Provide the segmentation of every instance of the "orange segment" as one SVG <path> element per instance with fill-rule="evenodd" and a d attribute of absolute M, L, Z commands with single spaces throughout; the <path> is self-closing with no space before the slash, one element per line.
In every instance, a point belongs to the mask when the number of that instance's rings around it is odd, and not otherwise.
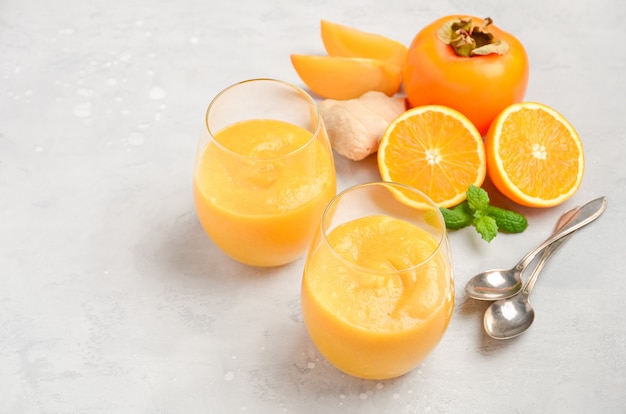
<path fill-rule="evenodd" d="M 399 90 L 401 83 L 401 67 L 378 60 L 366 58 L 334 57 L 292 54 L 291 59 L 293 66 L 304 83 L 315 93 L 325 98 L 341 100 L 357 98 L 369 91 L 379 91 L 391 96 Z"/>
<path fill-rule="evenodd" d="M 553 109 L 543 104 L 527 102 L 510 105 L 493 122 L 486 136 L 486 147 L 488 163 L 488 173 L 495 186 L 506 196 L 519 204 L 534 207 L 550 207 L 560 204 L 572 196 L 578 189 L 582 181 L 584 169 L 584 157 L 582 143 L 577 133 L 570 123 L 563 116 Z"/>
<path fill-rule="evenodd" d="M 321 35 L 324 46 L 329 56 L 349 57 L 370 58 L 384 61 L 402 67 L 405 61 L 407 53 L 407 48 L 404 44 L 381 35 L 366 32 L 346 26 L 322 20 L 321 23 Z"/>
<path fill-rule="evenodd" d="M 486 175 L 486 163 L 485 150 L 482 138 L 474 125 L 460 112 L 444 106 L 430 105 L 413 108 L 407 111 L 391 123 L 382 137 L 378 152 L 378 165 L 382 180 L 398 182 L 409 185 L 428 195 L 435 203 L 442 207 L 451 207 L 465 200 L 467 189 L 471 184 L 481 186 Z M 419 206 L 405 195 L 401 195 L 406 203 Z"/>

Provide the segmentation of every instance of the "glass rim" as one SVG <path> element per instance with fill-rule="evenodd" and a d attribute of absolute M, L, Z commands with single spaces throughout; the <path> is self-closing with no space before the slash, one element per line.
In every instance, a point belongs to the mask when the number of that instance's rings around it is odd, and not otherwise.
<path fill-rule="evenodd" d="M 429 262 L 438 255 L 444 244 L 447 244 L 447 233 L 443 216 L 439 208 L 432 199 L 422 192 L 408 185 L 391 181 L 376 181 L 358 184 L 349 187 L 336 194 L 328 204 L 324 210 L 320 223 L 320 231 L 323 242 L 338 260 L 350 267 L 366 273 L 382 276 L 390 275 L 415 270 Z M 387 272 L 371 269 L 349 261 L 336 252 L 328 240 L 326 228 L 327 216 L 337 203 L 345 194 L 359 190 L 367 187 L 387 187 L 398 202 L 404 204 L 398 197 L 394 192 L 394 187 L 410 191 L 424 198 L 424 203 L 434 210 L 441 229 L 441 234 L 438 238 L 432 237 L 437 241 L 437 246 L 430 255 L 419 263 L 412 266 Z M 420 209 L 405 204 L 409 208 Z"/>
<path fill-rule="evenodd" d="M 303 89 L 288 82 L 272 78 L 264 78 L 253 78 L 233 83 L 222 90 L 212 99 L 207 108 L 205 114 L 205 127 L 210 137 L 210 141 L 214 143 L 220 150 L 227 153 L 232 156 L 247 160 L 259 162 L 272 162 L 290 157 L 308 147 L 317 139 L 323 126 L 321 115 L 318 104 L 312 96 Z M 288 153 L 273 157 L 267 157 L 261 158 L 239 153 L 228 148 L 215 139 L 215 134 L 212 130 L 209 124 L 209 115 L 212 109 L 218 102 L 220 98 L 233 89 L 239 86 L 253 82 L 265 82 L 278 84 L 293 90 L 308 101 L 312 107 L 317 118 L 315 124 L 314 131 L 311 131 L 311 136 L 305 143 Z"/>

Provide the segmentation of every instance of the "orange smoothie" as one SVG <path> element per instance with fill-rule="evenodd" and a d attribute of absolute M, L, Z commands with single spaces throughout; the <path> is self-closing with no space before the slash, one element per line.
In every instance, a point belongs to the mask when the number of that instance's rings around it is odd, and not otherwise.
<path fill-rule="evenodd" d="M 365 379 L 385 379 L 400 376 L 415 368 L 437 346 L 448 325 L 454 308 L 454 290 L 451 265 L 447 255 L 447 245 L 438 247 L 438 241 L 422 229 L 403 220 L 383 215 L 375 215 L 359 218 L 339 225 L 327 235 L 327 241 L 315 244 L 305 267 L 301 295 L 304 319 L 309 334 L 319 351 L 335 366 L 348 374 Z"/>
<path fill-rule="evenodd" d="M 231 125 L 216 133 L 214 138 L 199 155 L 194 173 L 194 199 L 198 218 L 204 229 L 217 246 L 238 261 L 255 266 L 273 266 L 288 263 L 302 255 L 310 243 L 325 207 L 336 193 L 336 183 L 334 165 L 330 148 L 321 141 L 322 137 L 312 137 L 312 133 L 303 128 L 283 121 L 257 119 L 244 121 Z"/>

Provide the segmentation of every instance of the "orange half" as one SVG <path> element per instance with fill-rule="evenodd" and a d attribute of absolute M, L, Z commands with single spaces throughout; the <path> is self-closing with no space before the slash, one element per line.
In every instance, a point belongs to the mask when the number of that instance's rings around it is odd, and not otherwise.
<path fill-rule="evenodd" d="M 551 207 L 562 203 L 573 195 L 581 185 L 584 171 L 584 156 L 582 143 L 576 131 L 566 118 L 553 109 L 545 105 L 532 102 L 522 102 L 508 107 L 494 120 L 486 136 L 486 146 L 488 165 L 488 173 L 495 186 L 507 197 L 519 204 L 532 207 Z"/>
<path fill-rule="evenodd" d="M 387 128 L 381 140 L 378 152 L 378 167 L 383 180 L 402 183 L 413 187 L 428 195 L 439 207 L 451 207 L 465 200 L 468 187 L 472 185 L 481 186 L 486 176 L 486 162 L 485 149 L 482 138 L 475 126 L 460 112 L 444 106 L 429 105 L 410 109 L 394 120 Z M 402 195 L 403 201 L 410 205 L 421 206 L 405 195 Z"/>

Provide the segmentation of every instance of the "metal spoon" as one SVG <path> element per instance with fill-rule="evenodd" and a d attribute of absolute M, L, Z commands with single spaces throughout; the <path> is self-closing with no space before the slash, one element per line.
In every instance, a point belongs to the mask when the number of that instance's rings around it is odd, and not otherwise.
<path fill-rule="evenodd" d="M 537 280 L 539 274 L 549 259 L 569 238 L 569 235 L 556 241 L 545 249 L 538 263 L 520 291 L 515 295 L 506 299 L 497 300 L 490 305 L 485 312 L 483 324 L 486 332 L 490 337 L 497 339 L 507 339 L 515 337 L 523 333 L 531 327 L 535 317 L 535 312 L 529 301 L 529 296 Z"/>
<path fill-rule="evenodd" d="M 469 280 L 465 287 L 466 294 L 474 299 L 485 300 L 497 300 L 506 298 L 514 295 L 519 292 L 522 286 L 521 275 L 525 268 L 530 264 L 537 254 L 553 243 L 590 223 L 596 219 L 605 211 L 607 204 L 607 197 L 601 197 L 587 203 L 581 207 L 572 212 L 572 216 L 562 229 L 555 232 L 550 237 L 537 247 L 528 253 L 511 269 L 507 270 L 495 269 L 480 273 Z"/>
<path fill-rule="evenodd" d="M 495 300 L 504 299 L 509 296 L 510 291 L 517 289 L 516 295 L 522 287 L 521 276 L 518 280 L 513 277 L 510 279 L 502 279 L 500 287 L 503 290 L 502 297 L 498 297 L 498 291 L 494 289 L 490 293 L 491 300 Z M 513 269 L 506 271 L 502 271 L 497 273 L 493 270 L 481 273 L 473 278 L 470 282 L 474 283 L 472 286 L 472 296 L 477 294 L 473 291 L 478 291 L 483 292 L 483 296 L 477 297 L 480 299 L 484 299 L 484 292 L 488 289 L 487 284 L 488 283 L 494 286 L 496 285 L 493 279 L 486 281 L 482 281 L 480 285 L 478 278 L 482 275 L 490 274 L 492 278 L 494 278 L 503 274 L 511 274 Z M 580 205 L 569 210 L 562 214 L 556 224 L 552 234 L 555 235 L 565 227 L 576 215 L 580 209 Z M 551 250 L 549 245 L 545 250 L 544 248 L 541 260 L 545 263 L 549 258 L 547 252 Z M 573 233 L 554 243 L 564 242 L 571 237 Z M 470 285 L 469 281 L 466 287 L 466 292 Z"/>

